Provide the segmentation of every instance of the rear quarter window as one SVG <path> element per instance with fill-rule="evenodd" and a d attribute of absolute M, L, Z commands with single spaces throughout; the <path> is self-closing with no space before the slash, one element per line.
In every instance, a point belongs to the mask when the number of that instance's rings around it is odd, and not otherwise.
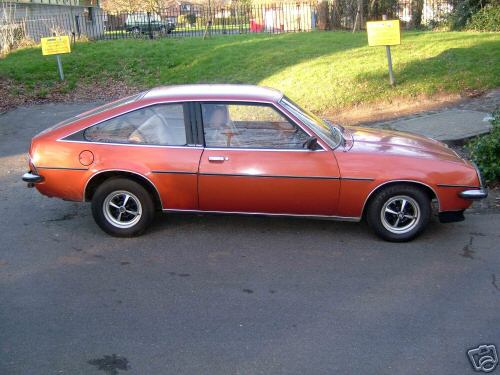
<path fill-rule="evenodd" d="M 102 122 L 88 128 L 83 133 L 85 140 L 93 142 L 107 143 L 136 144 L 170 146 L 187 146 L 187 139 L 183 104 L 159 104 L 132 111 Z"/>

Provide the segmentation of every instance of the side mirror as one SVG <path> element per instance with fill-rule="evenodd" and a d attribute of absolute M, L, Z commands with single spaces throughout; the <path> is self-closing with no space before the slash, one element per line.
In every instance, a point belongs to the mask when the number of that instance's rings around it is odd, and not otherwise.
<path fill-rule="evenodd" d="M 309 136 L 305 142 L 304 142 L 303 146 L 308 149 L 311 150 L 316 150 L 318 147 L 318 142 L 316 137 L 312 136 L 310 138 Z"/>

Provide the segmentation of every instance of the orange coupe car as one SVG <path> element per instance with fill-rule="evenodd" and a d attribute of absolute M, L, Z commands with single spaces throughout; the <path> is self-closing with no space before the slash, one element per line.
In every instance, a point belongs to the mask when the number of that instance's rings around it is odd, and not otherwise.
<path fill-rule="evenodd" d="M 278 91 L 267 88 L 243 85 L 183 85 L 157 88 L 116 101 L 59 123 L 34 137 L 29 152 L 29 171 L 22 179 L 46 196 L 75 201 L 91 201 L 94 220 L 107 233 L 117 236 L 134 236 L 142 233 L 152 221 L 155 211 L 277 215 L 358 221 L 364 218 L 378 235 L 389 241 L 407 241 L 421 233 L 429 222 L 432 212 L 431 203 L 434 199 L 441 222 L 460 221 L 472 200 L 487 197 L 478 169 L 442 143 L 415 134 L 335 125 L 306 111 Z"/>

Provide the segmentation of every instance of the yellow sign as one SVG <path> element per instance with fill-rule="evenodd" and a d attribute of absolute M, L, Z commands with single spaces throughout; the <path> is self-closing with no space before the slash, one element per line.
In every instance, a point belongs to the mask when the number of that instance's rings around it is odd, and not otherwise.
<path fill-rule="evenodd" d="M 50 55 L 70 53 L 71 51 L 70 44 L 70 40 L 69 36 L 57 36 L 55 37 L 41 38 L 42 50 L 42 55 Z"/>
<path fill-rule="evenodd" d="M 397 45 L 401 44 L 400 37 L 400 24 L 399 20 L 388 20 L 382 21 L 367 22 L 367 26 L 368 42 L 369 46 L 384 46 Z"/>

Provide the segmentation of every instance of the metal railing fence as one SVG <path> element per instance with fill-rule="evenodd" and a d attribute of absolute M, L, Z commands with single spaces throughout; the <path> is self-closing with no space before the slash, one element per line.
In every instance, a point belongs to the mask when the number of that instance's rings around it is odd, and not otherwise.
<path fill-rule="evenodd" d="M 439 23 L 453 10 L 456 0 L 331 0 L 318 3 L 287 3 L 271 5 L 232 5 L 227 7 L 217 6 L 210 7 L 197 5 L 179 6 L 151 11 L 127 13 L 109 13 L 99 8 L 89 8 L 85 13 L 61 12 L 17 18 L 9 27 L 19 27 L 27 38 L 37 41 L 42 37 L 54 35 L 69 34 L 76 38 L 85 37 L 91 39 L 155 38 L 170 37 L 183 37 L 256 33 L 278 33 L 311 31 L 316 29 L 325 30 L 360 30 L 365 28 L 366 21 L 380 19 L 383 13 L 392 18 L 399 18 L 404 28 L 412 28 Z M 0 29 L 8 26 L 0 24 Z"/>

